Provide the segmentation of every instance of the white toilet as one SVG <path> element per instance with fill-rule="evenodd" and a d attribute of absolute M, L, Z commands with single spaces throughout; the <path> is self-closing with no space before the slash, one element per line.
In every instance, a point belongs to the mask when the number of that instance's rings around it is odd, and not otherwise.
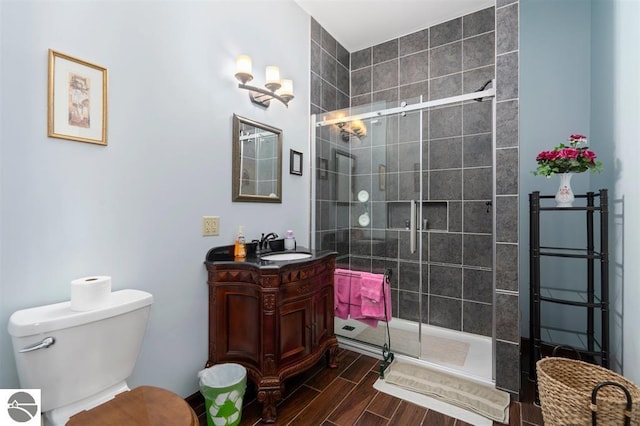
<path fill-rule="evenodd" d="M 137 419 L 142 424 L 148 424 L 197 425 L 198 420 L 188 404 L 177 395 L 162 389 L 144 386 L 130 391 L 125 381 L 132 373 L 141 347 L 153 298 L 151 294 L 137 290 L 119 290 L 111 293 L 111 303 L 104 308 L 83 312 L 77 312 L 70 310 L 70 301 L 16 311 L 9 319 L 8 331 L 12 337 L 15 359 L 21 387 L 27 389 L 41 389 L 41 408 L 45 424 L 64 425 L 75 414 L 77 418 L 84 416 L 80 424 L 102 424 L 97 419 L 107 419 L 105 424 L 136 424 Z M 139 401 L 153 400 L 153 406 L 149 407 Z M 96 422 L 87 422 L 87 418 L 95 418 Z"/>

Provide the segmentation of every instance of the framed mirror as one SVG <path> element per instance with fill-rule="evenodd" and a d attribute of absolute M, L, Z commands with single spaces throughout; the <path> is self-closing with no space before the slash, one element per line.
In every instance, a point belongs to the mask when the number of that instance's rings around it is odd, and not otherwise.
<path fill-rule="evenodd" d="M 237 202 L 263 202 L 282 203 L 281 189 L 282 185 L 281 179 L 282 173 L 282 130 L 233 114 L 232 184 L 232 201 Z"/>

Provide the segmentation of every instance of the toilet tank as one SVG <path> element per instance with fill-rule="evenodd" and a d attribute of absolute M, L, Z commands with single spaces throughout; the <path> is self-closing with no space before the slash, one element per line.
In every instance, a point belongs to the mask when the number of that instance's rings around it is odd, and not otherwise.
<path fill-rule="evenodd" d="M 70 310 L 70 301 L 16 311 L 10 316 L 8 328 L 12 340 L 19 379 L 22 388 L 42 389 L 42 412 L 67 405 L 93 395 L 125 380 L 131 375 L 141 347 L 153 298 L 151 294 L 143 291 L 130 289 L 111 292 L 110 305 L 92 311 L 78 312 Z M 21 353 L 20 350 L 39 343 L 48 337 L 55 339 L 55 343 L 48 347 Z"/>

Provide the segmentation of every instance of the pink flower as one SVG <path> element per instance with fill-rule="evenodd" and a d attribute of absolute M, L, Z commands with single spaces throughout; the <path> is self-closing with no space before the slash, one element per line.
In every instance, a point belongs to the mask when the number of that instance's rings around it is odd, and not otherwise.
<path fill-rule="evenodd" d="M 578 157 L 579 151 L 578 149 L 574 148 L 563 148 L 558 151 L 558 153 L 561 158 L 574 159 Z"/>
<path fill-rule="evenodd" d="M 578 146 L 587 142 L 587 137 L 580 134 L 572 134 L 569 138 L 569 142 L 568 146 L 562 143 L 557 146 L 552 150 L 541 151 L 536 158 L 537 166 L 537 170 L 533 172 L 536 175 L 551 176 L 558 173 L 581 173 L 586 171 L 597 172 L 602 171 L 602 167 L 601 162 L 596 161 L 596 154 L 585 146 Z"/>
<path fill-rule="evenodd" d="M 587 137 L 583 135 L 579 134 L 572 134 L 569 138 L 569 143 L 571 146 L 575 146 L 582 143 L 586 144 L 587 140 Z"/>
<path fill-rule="evenodd" d="M 552 151 L 541 151 L 536 158 L 537 161 L 542 160 L 550 160 L 553 153 Z"/>

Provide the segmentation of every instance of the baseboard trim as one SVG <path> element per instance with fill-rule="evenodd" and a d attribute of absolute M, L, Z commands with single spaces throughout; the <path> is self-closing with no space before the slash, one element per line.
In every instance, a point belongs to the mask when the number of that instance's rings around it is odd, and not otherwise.
<path fill-rule="evenodd" d="M 189 405 L 198 417 L 205 414 L 205 403 L 204 398 L 199 391 L 195 393 L 186 397 L 185 400 Z"/>

